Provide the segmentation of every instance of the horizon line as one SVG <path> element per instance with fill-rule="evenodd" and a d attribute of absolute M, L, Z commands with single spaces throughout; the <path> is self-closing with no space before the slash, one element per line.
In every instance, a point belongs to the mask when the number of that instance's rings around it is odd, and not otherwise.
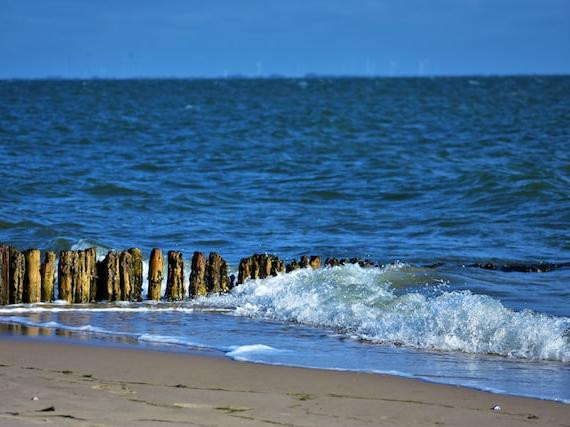
<path fill-rule="evenodd" d="M 330 74 L 308 73 L 302 76 L 296 75 L 297 76 L 274 73 L 266 75 L 248 75 L 239 73 L 234 75 L 204 76 L 131 76 L 126 77 L 118 76 L 99 76 L 95 75 L 87 77 L 75 76 L 50 76 L 50 75 L 34 77 L 0 77 L 0 81 L 39 81 L 43 80 L 60 81 L 110 80 L 223 80 L 293 80 L 316 79 L 415 79 L 456 78 L 485 78 L 508 77 L 569 77 L 570 73 L 505 73 L 441 74 L 423 75 L 411 74 L 393 75 L 381 74 L 373 75 L 351 74 Z"/>

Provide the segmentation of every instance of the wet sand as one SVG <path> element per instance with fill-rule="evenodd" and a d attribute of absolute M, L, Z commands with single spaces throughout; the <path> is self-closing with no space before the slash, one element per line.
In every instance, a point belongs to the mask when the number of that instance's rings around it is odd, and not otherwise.
<path fill-rule="evenodd" d="M 369 426 L 382 425 L 413 426 L 417 425 L 442 426 L 533 425 L 570 426 L 570 405 L 548 401 L 499 395 L 458 387 L 434 384 L 391 376 L 260 365 L 232 361 L 222 358 L 138 349 L 93 346 L 4 337 L 0 341 L 0 426 L 11 426 L 43 424 L 100 426 L 139 425 L 149 426 L 182 425 L 212 426 L 269 425 L 302 426 Z M 501 407 L 500 411 L 490 409 L 497 405 Z"/>

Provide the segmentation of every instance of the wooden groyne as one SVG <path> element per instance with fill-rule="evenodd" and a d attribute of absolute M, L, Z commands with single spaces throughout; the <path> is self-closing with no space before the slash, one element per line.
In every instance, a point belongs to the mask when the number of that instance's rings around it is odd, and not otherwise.
<path fill-rule="evenodd" d="M 194 252 L 191 258 L 186 260 L 180 251 L 167 252 L 166 275 L 166 287 L 162 298 L 162 288 L 165 268 L 163 252 L 158 247 L 151 250 L 148 263 L 148 292 L 143 296 L 143 252 L 138 248 L 132 248 L 119 252 L 110 250 L 103 259 L 97 260 L 96 248 L 60 251 L 59 256 L 53 251 L 45 251 L 42 262 L 40 249 L 29 249 L 22 252 L 11 246 L 0 244 L 0 305 L 45 302 L 54 302 L 56 283 L 58 300 L 82 304 L 103 301 L 119 301 L 138 302 L 144 299 L 153 300 L 180 301 L 213 294 L 225 293 L 248 280 L 263 279 L 303 268 L 333 267 L 349 264 L 357 264 L 363 267 L 379 266 L 371 261 L 354 258 L 326 258 L 323 264 L 320 256 L 302 256 L 299 260 L 293 259 L 287 264 L 277 256 L 270 254 L 255 254 L 240 260 L 237 279 L 228 273 L 228 263 L 219 253 L 211 252 L 207 256 L 201 252 Z M 487 263 L 462 266 L 507 272 L 547 272 L 556 269 L 570 267 L 570 263 L 551 263 L 498 265 Z M 184 267 L 186 261 L 191 266 L 189 278 L 185 278 Z M 424 268 L 437 268 L 443 264 L 434 264 Z"/>
<path fill-rule="evenodd" d="M 110 250 L 103 259 L 97 260 L 96 248 L 77 250 L 61 250 L 58 257 L 54 251 L 45 251 L 42 263 L 40 249 L 30 249 L 22 252 L 8 245 L 0 245 L 0 305 L 54 301 L 56 283 L 58 300 L 81 304 L 103 301 L 123 301 L 138 302 L 144 299 L 153 300 L 180 301 L 184 299 L 229 292 L 233 287 L 250 279 L 261 279 L 303 267 L 319 268 L 321 264 L 320 257 L 302 257 L 300 264 L 293 260 L 288 266 L 277 256 L 266 254 L 255 254 L 240 261 L 238 279 L 228 273 L 228 262 L 219 254 L 213 251 L 206 256 L 203 252 L 194 252 L 191 259 L 187 260 L 191 268 L 187 284 L 184 271 L 185 256 L 180 251 L 168 251 L 166 259 L 166 287 L 162 298 L 162 289 L 164 273 L 164 258 L 162 250 L 158 248 L 152 249 L 149 255 L 147 295 L 143 295 L 143 252 L 136 247 L 119 252 Z"/>

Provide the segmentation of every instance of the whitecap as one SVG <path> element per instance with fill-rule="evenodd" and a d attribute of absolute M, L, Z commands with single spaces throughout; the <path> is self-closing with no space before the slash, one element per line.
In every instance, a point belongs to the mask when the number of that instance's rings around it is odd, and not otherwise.
<path fill-rule="evenodd" d="M 317 270 L 303 269 L 262 280 L 250 280 L 225 295 L 208 297 L 207 302 L 211 307 L 233 308 L 236 315 L 290 322 L 332 329 L 345 335 L 376 343 L 403 345 L 417 349 L 501 355 L 506 357 L 536 360 L 570 361 L 570 341 L 564 334 L 570 326 L 570 318 L 549 316 L 531 311 L 515 311 L 506 307 L 496 299 L 466 291 L 444 290 L 436 296 L 426 296 L 412 288 L 403 293 L 393 285 L 394 274 L 406 274 L 407 264 L 396 264 L 381 268 L 364 269 L 355 264 Z"/>

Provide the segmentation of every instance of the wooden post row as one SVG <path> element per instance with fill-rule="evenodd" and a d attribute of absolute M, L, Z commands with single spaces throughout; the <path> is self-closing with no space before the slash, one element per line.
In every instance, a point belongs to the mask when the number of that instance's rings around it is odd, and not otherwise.
<path fill-rule="evenodd" d="M 142 301 L 143 269 L 143 258 L 141 249 L 133 248 L 121 252 L 109 251 L 103 260 L 97 261 L 95 247 L 82 250 L 65 250 L 60 252 L 57 270 L 58 298 L 71 303 L 87 303 L 97 301 Z M 0 305 L 25 303 L 50 302 L 54 300 L 54 290 L 56 267 L 56 254 L 52 251 L 45 252 L 43 263 L 40 259 L 40 252 L 37 248 L 21 252 L 14 248 L 6 245 L 0 245 Z M 228 264 L 217 252 L 211 252 L 207 258 L 202 252 L 194 252 L 191 261 L 191 270 L 188 286 L 188 293 L 190 298 L 205 296 L 209 293 L 220 293 L 229 292 L 234 285 L 234 275 L 228 277 Z M 268 254 L 255 254 L 240 261 L 237 285 L 248 279 L 261 279 L 300 268 L 318 268 L 322 265 L 320 257 L 301 257 L 300 263 L 293 259 L 287 266 L 276 256 Z M 177 251 L 169 251 L 167 255 L 167 278 L 164 299 L 172 301 L 179 301 L 185 299 L 184 274 L 184 262 L 182 253 Z M 162 251 L 157 247 L 150 252 L 148 275 L 148 300 L 161 300 L 164 263 Z"/>

